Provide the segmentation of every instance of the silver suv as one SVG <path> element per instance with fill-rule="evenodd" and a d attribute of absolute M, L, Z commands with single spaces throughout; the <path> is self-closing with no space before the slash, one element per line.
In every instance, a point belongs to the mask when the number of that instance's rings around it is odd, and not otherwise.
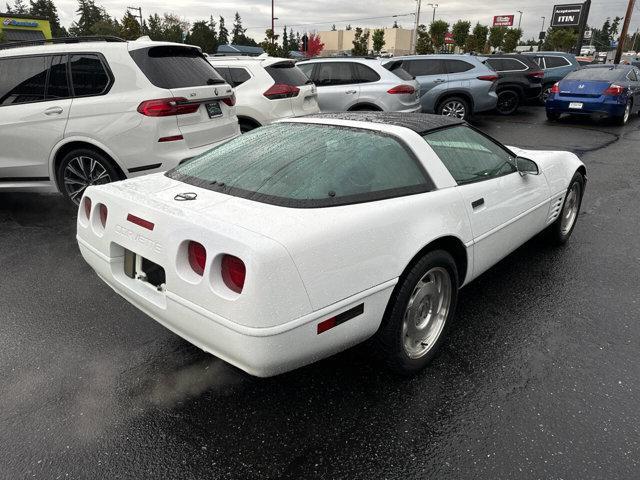
<path fill-rule="evenodd" d="M 408 73 L 416 78 L 420 85 L 422 111 L 428 113 L 434 113 L 466 119 L 474 113 L 493 110 L 497 105 L 496 82 L 499 78 L 498 74 L 475 57 L 468 55 L 420 55 L 397 57 L 383 64 L 393 72 L 400 70 Z"/>
<path fill-rule="evenodd" d="M 319 107 L 323 111 L 342 111 L 369 110 L 399 112 L 419 112 L 421 108 L 419 98 L 419 85 L 413 77 L 402 69 L 392 72 L 383 67 L 378 60 L 365 58 L 321 58 L 296 63 L 297 65 L 317 86 Z"/>

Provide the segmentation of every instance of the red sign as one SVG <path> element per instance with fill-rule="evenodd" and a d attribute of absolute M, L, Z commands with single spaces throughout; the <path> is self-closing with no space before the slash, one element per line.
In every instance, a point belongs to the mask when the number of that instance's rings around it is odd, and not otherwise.
<path fill-rule="evenodd" d="M 445 33 L 444 43 L 447 44 L 454 44 L 455 42 L 454 38 L 452 34 L 453 33 L 446 32 L 448 33 Z"/>
<path fill-rule="evenodd" d="M 514 22 L 514 15 L 499 15 L 493 17 L 493 26 L 513 26 Z"/>

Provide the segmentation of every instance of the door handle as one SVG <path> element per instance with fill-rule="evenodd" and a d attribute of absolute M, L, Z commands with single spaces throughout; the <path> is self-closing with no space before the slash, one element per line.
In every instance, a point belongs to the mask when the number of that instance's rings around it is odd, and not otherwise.
<path fill-rule="evenodd" d="M 63 113 L 63 108 L 58 106 L 54 107 L 51 107 L 45 110 L 44 113 L 46 115 L 58 115 Z"/>
<path fill-rule="evenodd" d="M 353 94 L 357 93 L 356 90 L 349 90 L 345 91 L 345 94 Z"/>
<path fill-rule="evenodd" d="M 485 204 L 484 198 L 481 198 L 476 200 L 471 203 L 473 209 L 479 208 L 481 206 Z"/>

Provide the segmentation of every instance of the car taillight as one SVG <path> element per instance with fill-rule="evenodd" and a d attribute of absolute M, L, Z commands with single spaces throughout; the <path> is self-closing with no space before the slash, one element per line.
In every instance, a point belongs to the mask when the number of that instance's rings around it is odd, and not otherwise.
<path fill-rule="evenodd" d="M 204 272 L 206 261 L 206 250 L 203 245 L 199 243 L 194 241 L 190 241 L 188 245 L 188 257 L 189 263 L 194 272 L 199 275 L 202 276 Z"/>
<path fill-rule="evenodd" d="M 231 107 L 235 105 L 236 103 L 236 99 L 235 94 L 232 94 L 230 97 L 224 98 L 223 97 L 222 102 Z"/>
<path fill-rule="evenodd" d="M 615 84 L 611 84 L 603 93 L 603 95 L 616 96 L 620 95 L 624 92 L 625 88 L 625 87 Z"/>
<path fill-rule="evenodd" d="M 411 94 L 415 93 L 415 89 L 413 86 L 409 85 L 398 85 L 388 90 L 387 93 L 392 94 Z"/>
<path fill-rule="evenodd" d="M 90 198 L 89 197 L 85 197 L 83 202 L 84 210 L 85 215 L 88 220 L 90 217 L 91 207 L 92 203 Z"/>
<path fill-rule="evenodd" d="M 544 76 L 544 71 L 540 70 L 538 71 L 534 71 L 527 74 L 527 77 L 532 78 L 538 79 L 542 79 Z"/>
<path fill-rule="evenodd" d="M 559 83 L 556 83 L 551 87 L 550 92 L 552 94 L 557 94 L 560 92 Z"/>
<path fill-rule="evenodd" d="M 102 227 L 105 227 L 106 225 L 107 218 L 108 214 L 108 210 L 106 206 L 104 204 L 100 204 L 99 207 L 99 212 L 100 220 Z"/>
<path fill-rule="evenodd" d="M 289 98 L 297 96 L 300 91 L 298 87 L 292 85 L 284 84 L 280 84 L 276 83 L 263 93 L 264 96 L 269 99 L 280 99 Z"/>
<path fill-rule="evenodd" d="M 246 270 L 244 262 L 237 257 L 226 254 L 222 257 L 221 266 L 221 272 L 222 278 L 226 286 L 231 290 L 237 293 L 241 293 L 245 282 Z"/>
<path fill-rule="evenodd" d="M 162 117 L 196 113 L 201 105 L 198 103 L 186 103 L 188 102 L 186 98 L 178 97 L 171 97 L 173 98 L 168 98 L 148 100 L 143 102 L 138 106 L 137 111 L 145 116 L 154 117 Z"/>
<path fill-rule="evenodd" d="M 183 135 L 179 134 L 179 135 L 168 136 L 166 137 L 162 137 L 158 139 L 158 142 L 162 143 L 185 140 L 184 139 Z"/>
<path fill-rule="evenodd" d="M 496 75 L 480 75 L 482 76 L 478 76 L 477 79 L 485 81 L 489 81 L 493 82 L 498 80 L 500 76 Z"/>

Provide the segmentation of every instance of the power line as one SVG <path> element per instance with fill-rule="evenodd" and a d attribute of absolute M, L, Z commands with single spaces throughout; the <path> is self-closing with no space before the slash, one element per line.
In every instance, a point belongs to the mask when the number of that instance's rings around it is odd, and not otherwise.
<path fill-rule="evenodd" d="M 334 23 L 341 23 L 361 21 L 368 20 L 381 19 L 403 17 L 408 16 L 415 15 L 415 13 L 407 13 L 405 14 L 395 14 L 382 16 L 370 17 L 347 19 L 331 20 L 321 21 L 311 23 L 291 24 L 287 24 L 288 27 L 293 27 L 314 26 L 327 24 Z M 251 27 L 244 27 L 247 29 L 257 29 L 270 28 L 270 26 L 255 26 Z"/>

